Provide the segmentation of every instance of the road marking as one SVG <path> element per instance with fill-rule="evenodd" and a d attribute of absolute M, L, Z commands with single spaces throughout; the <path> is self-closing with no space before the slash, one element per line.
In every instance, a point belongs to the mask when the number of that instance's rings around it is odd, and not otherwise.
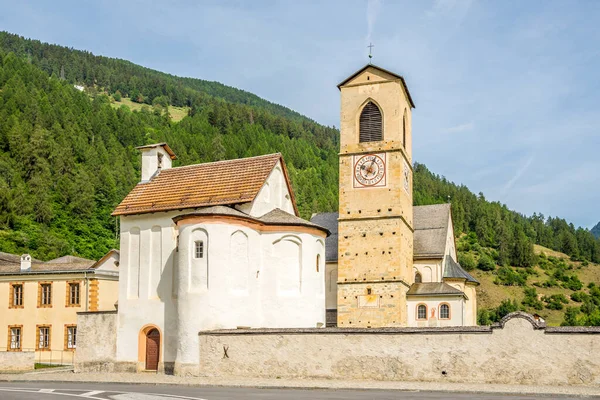
<path fill-rule="evenodd" d="M 103 393 L 106 391 L 101 391 L 95 390 L 97 391 L 92 391 L 85 393 L 79 395 L 79 396 L 84 397 L 92 397 L 99 394 Z"/>
<path fill-rule="evenodd" d="M 49 394 L 63 396 L 76 397 L 88 399 L 103 400 L 108 400 L 104 397 L 94 397 L 105 392 L 109 398 L 118 399 L 130 399 L 134 400 L 150 396 L 161 398 L 166 400 L 170 399 L 191 400 L 207 400 L 203 398 L 176 395 L 167 393 L 155 393 L 133 392 L 128 392 L 116 390 L 104 390 L 104 391 L 84 389 L 61 388 L 57 389 L 24 388 L 4 387 L 0 387 L 0 392 L 11 392 L 32 393 Z M 79 394 L 67 393 L 69 392 L 85 392 Z"/>

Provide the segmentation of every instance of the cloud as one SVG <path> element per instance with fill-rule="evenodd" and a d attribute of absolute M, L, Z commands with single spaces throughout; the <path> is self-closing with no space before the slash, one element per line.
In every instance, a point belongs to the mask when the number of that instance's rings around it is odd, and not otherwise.
<path fill-rule="evenodd" d="M 367 41 L 370 45 L 371 42 L 374 26 L 382 4 L 382 1 L 378 0 L 368 0 L 367 5 Z"/>
<path fill-rule="evenodd" d="M 502 191 L 502 194 L 506 194 L 511 187 L 516 183 L 527 170 L 530 166 L 535 158 L 535 154 L 531 154 L 529 158 L 526 161 L 517 171 L 512 177 L 505 185 Z"/>
<path fill-rule="evenodd" d="M 469 121 L 471 122 L 461 124 L 453 127 L 448 128 L 443 131 L 446 133 L 459 133 L 473 130 L 475 126 L 474 121 Z"/>

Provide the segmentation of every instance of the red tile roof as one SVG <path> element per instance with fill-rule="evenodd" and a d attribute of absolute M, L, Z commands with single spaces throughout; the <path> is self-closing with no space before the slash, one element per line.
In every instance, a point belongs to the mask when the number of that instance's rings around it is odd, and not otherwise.
<path fill-rule="evenodd" d="M 229 205 L 249 202 L 253 201 L 278 161 L 280 161 L 295 210 L 297 214 L 295 201 L 283 159 L 280 153 L 261 156 L 214 162 L 167 169 L 163 170 L 149 182 L 137 184 L 134 188 L 116 208 L 112 215 L 129 215 L 219 205 Z"/>

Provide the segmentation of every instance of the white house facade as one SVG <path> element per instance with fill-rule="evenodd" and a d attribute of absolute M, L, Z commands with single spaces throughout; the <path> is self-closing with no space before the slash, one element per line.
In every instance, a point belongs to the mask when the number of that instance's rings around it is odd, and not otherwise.
<path fill-rule="evenodd" d="M 165 144 L 142 147 L 142 180 L 115 210 L 114 215 L 120 216 L 121 248 L 117 338 L 117 362 L 122 370 L 173 370 L 178 374 L 194 373 L 198 366 L 198 334 L 201 330 L 272 327 L 319 327 L 325 325 L 325 239 L 328 234 L 326 229 L 298 217 L 283 158 L 278 154 L 175 168 L 171 168 L 172 150 Z"/>

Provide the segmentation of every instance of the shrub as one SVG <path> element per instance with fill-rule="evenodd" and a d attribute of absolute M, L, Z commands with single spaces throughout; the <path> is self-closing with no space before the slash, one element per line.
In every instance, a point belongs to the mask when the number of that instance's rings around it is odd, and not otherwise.
<path fill-rule="evenodd" d="M 554 294 L 550 296 L 545 296 L 541 299 L 546 303 L 546 308 L 554 310 L 562 310 L 564 306 L 562 305 L 567 304 L 568 304 L 568 299 L 562 294 Z"/>
<path fill-rule="evenodd" d="M 122 98 L 122 95 L 120 91 L 118 90 L 112 95 L 114 96 L 112 96 L 115 101 L 120 102 Z"/>
<path fill-rule="evenodd" d="M 458 261 L 461 266 L 467 271 L 471 271 L 476 268 L 477 264 L 474 257 L 471 254 L 467 253 L 459 253 L 458 256 Z"/>
<path fill-rule="evenodd" d="M 523 286 L 526 284 L 527 274 L 525 271 L 521 272 L 521 271 L 517 272 L 509 267 L 500 267 L 497 272 L 497 277 L 494 282 L 495 284 L 509 286 Z"/>
<path fill-rule="evenodd" d="M 538 295 L 536 289 L 534 288 L 530 288 L 526 287 L 525 289 L 524 287 L 524 292 L 525 296 L 521 304 L 525 306 L 531 307 L 537 310 L 542 310 L 544 306 L 542 302 L 538 299 Z"/>
<path fill-rule="evenodd" d="M 495 270 L 496 266 L 494 262 L 490 257 L 486 255 L 482 255 L 479 259 L 477 266 L 480 270 L 487 271 L 491 271 Z"/>

